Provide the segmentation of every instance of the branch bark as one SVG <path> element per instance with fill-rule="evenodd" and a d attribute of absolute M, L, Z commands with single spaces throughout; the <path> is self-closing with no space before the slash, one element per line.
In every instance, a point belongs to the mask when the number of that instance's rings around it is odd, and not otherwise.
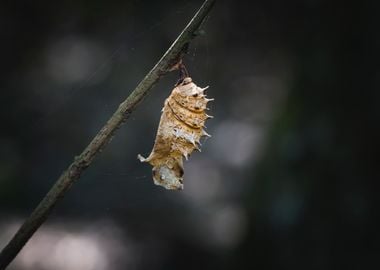
<path fill-rule="evenodd" d="M 46 195 L 35 209 L 22 225 L 10 241 L 0 253 L 0 269 L 5 269 L 12 261 L 35 232 L 47 218 L 55 205 L 64 195 L 75 181 L 79 179 L 83 171 L 91 164 L 95 157 L 110 141 L 114 135 L 115 131 L 127 120 L 129 116 L 157 82 L 160 78 L 171 70 L 178 62 L 181 58 L 187 46 L 192 39 L 197 36 L 197 32 L 205 18 L 211 10 L 215 0 L 206 0 L 188 24 L 167 51 L 157 63 L 137 86 L 124 102 L 122 102 L 116 111 L 81 154 L 75 158 L 71 165 L 64 171 Z"/>

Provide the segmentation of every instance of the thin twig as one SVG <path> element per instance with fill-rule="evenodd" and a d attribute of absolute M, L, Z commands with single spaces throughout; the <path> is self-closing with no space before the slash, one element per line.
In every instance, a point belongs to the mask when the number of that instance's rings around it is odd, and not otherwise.
<path fill-rule="evenodd" d="M 63 197 L 72 184 L 78 179 L 83 171 L 91 164 L 95 157 L 110 141 L 116 131 L 148 93 L 154 84 L 165 74 L 171 70 L 180 60 L 190 41 L 195 37 L 202 23 L 214 4 L 215 0 L 206 0 L 198 11 L 167 51 L 153 68 L 138 85 L 125 101 L 121 103 L 117 110 L 85 149 L 62 174 L 50 190 L 28 218 L 25 221 L 10 241 L 0 253 L 0 269 L 5 269 L 45 220 L 59 199 Z"/>

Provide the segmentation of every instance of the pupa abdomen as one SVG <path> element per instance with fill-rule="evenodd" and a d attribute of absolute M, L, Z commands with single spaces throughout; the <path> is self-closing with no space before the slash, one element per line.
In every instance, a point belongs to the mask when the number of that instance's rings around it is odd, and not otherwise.
<path fill-rule="evenodd" d="M 163 109 L 153 149 L 150 155 L 146 159 L 139 155 L 138 156 L 141 162 L 148 162 L 154 167 L 152 168 L 154 184 L 163 186 L 167 189 L 183 189 L 183 157 L 187 158 L 195 150 L 200 150 L 200 139 L 205 136 L 211 136 L 204 131 L 206 120 L 212 116 L 206 115 L 207 103 L 214 99 L 207 99 L 204 91 L 209 87 L 201 88 L 194 83 L 190 77 L 185 77 L 183 81 L 174 88 L 171 94 L 166 100 Z"/>

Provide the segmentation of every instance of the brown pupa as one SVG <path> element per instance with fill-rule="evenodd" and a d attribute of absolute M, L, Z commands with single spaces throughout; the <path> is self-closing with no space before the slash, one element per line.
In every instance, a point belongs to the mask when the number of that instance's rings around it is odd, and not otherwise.
<path fill-rule="evenodd" d="M 138 159 L 142 162 L 149 162 L 153 167 L 152 171 L 154 183 L 169 189 L 183 189 L 183 156 L 187 160 L 189 155 L 195 150 L 200 151 L 200 139 L 205 136 L 210 137 L 204 130 L 204 125 L 206 120 L 213 117 L 205 113 L 207 103 L 214 99 L 207 99 L 204 92 L 208 87 L 202 88 L 193 83 L 191 77 L 186 77 L 173 89 L 171 94 L 166 100 L 163 109 L 153 149 L 150 155 L 146 159 L 138 154 Z"/>

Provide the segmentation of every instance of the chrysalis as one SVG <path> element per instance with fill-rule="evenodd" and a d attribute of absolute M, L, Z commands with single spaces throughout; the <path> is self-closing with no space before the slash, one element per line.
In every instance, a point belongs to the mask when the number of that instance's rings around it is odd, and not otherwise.
<path fill-rule="evenodd" d="M 213 117 L 205 113 L 207 103 L 214 99 L 207 99 L 204 91 L 209 87 L 201 88 L 194 83 L 190 77 L 185 77 L 172 91 L 171 95 L 166 100 L 163 109 L 153 149 L 150 155 L 146 159 L 139 155 L 137 156 L 141 162 L 149 162 L 153 167 L 152 171 L 154 183 L 169 189 L 183 189 L 183 156 L 187 160 L 189 155 L 195 150 L 200 151 L 200 139 L 205 136 L 210 137 L 204 130 L 204 125 L 206 120 Z"/>

